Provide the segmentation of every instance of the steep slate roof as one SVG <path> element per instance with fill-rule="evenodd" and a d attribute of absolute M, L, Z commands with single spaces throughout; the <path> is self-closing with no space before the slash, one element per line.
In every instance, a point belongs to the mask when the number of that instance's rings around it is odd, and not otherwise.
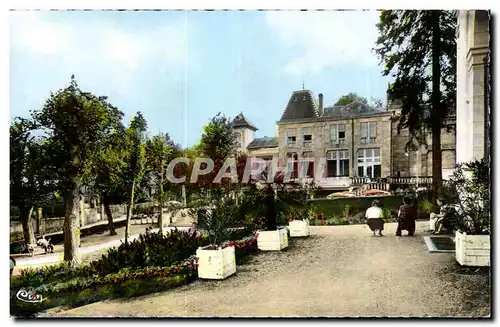
<path fill-rule="evenodd" d="M 386 111 L 382 109 L 378 109 L 371 106 L 367 104 L 360 102 L 356 101 L 344 106 L 337 106 L 325 107 L 324 110 L 323 117 L 329 117 L 333 118 L 338 117 L 347 117 L 358 116 L 371 115 L 379 113 L 385 113 Z"/>
<path fill-rule="evenodd" d="M 232 127 L 235 128 L 247 127 L 248 128 L 254 131 L 259 130 L 243 115 L 242 111 L 241 113 L 237 115 L 234 119 L 232 123 Z"/>
<path fill-rule="evenodd" d="M 263 137 L 261 138 L 256 138 L 249 143 L 247 147 L 247 149 L 254 149 L 267 148 L 271 148 L 278 147 L 278 138 L 276 137 Z"/>
<path fill-rule="evenodd" d="M 294 91 L 291 96 L 287 106 L 281 118 L 281 121 L 286 120 L 300 119 L 309 118 L 318 118 L 318 109 L 316 101 L 311 91 L 309 90 L 302 90 L 298 91 Z"/>

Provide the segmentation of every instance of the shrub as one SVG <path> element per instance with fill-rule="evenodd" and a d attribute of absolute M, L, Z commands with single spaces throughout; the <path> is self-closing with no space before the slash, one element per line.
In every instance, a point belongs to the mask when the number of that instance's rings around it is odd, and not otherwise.
<path fill-rule="evenodd" d="M 369 197 L 361 197 L 357 198 L 326 199 L 312 200 L 308 201 L 308 208 L 314 208 L 315 212 L 320 212 L 327 217 L 332 217 L 345 216 L 344 213 L 346 206 L 349 206 L 350 214 L 353 216 L 360 213 L 364 214 L 371 205 L 373 198 Z M 402 202 L 402 196 L 387 196 L 385 197 L 377 197 L 377 199 L 381 208 L 388 208 L 392 210 L 397 210 Z"/>
<path fill-rule="evenodd" d="M 465 164 L 461 164 L 457 165 L 450 181 L 451 187 L 455 188 L 459 197 L 458 203 L 460 214 L 454 217 L 454 229 L 471 234 L 490 234 L 491 230 L 491 220 L 490 193 L 489 189 L 490 183 L 489 164 L 483 159 L 479 160 L 475 160 Z"/>
<path fill-rule="evenodd" d="M 101 276 L 116 272 L 123 268 L 166 267 L 177 263 L 187 258 L 194 253 L 198 247 L 208 245 L 208 239 L 196 233 L 189 233 L 175 229 L 167 234 L 154 233 L 148 234 L 141 234 L 139 238 L 127 244 L 122 244 L 117 248 L 109 249 L 107 254 L 100 259 L 89 264 L 93 271 Z"/>
<path fill-rule="evenodd" d="M 431 202 L 428 200 L 422 200 L 418 202 L 418 207 L 419 215 L 424 216 L 429 216 L 434 210 L 435 212 L 435 207 L 432 202 Z"/>

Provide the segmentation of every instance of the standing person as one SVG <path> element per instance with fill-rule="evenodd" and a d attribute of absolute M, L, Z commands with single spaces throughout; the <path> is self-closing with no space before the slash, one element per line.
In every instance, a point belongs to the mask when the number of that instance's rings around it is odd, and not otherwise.
<path fill-rule="evenodd" d="M 413 236 L 415 232 L 416 227 L 415 222 L 418 216 L 416 207 L 411 199 L 407 197 L 403 197 L 403 204 L 400 208 L 398 214 L 398 225 L 397 229 L 396 236 L 402 236 L 402 230 L 408 230 L 408 236 Z"/>
<path fill-rule="evenodd" d="M 378 200 L 374 200 L 371 207 L 367 209 L 365 216 L 366 220 L 367 218 L 367 223 L 373 233 L 374 237 L 375 236 L 377 231 L 378 231 L 379 236 L 383 236 L 382 233 L 384 226 L 383 213 L 382 209 L 378 206 L 379 202 Z"/>

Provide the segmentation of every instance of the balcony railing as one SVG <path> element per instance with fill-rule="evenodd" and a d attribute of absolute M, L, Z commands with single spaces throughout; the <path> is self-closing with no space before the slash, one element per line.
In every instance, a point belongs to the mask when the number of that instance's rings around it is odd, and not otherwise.
<path fill-rule="evenodd" d="M 388 179 L 389 183 L 399 185 L 431 185 L 432 183 L 432 176 L 411 176 L 407 177 L 389 177 Z"/>
<path fill-rule="evenodd" d="M 306 141 L 303 141 L 303 147 L 306 148 L 311 148 L 312 146 L 312 141 L 310 140 Z"/>

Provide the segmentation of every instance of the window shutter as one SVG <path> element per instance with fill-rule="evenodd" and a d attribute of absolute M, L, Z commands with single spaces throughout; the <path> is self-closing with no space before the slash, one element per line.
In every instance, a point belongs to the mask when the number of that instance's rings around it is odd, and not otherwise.
<path fill-rule="evenodd" d="M 334 142 L 337 140 L 337 134 L 338 136 L 337 129 L 337 125 L 330 125 L 330 139 L 333 143 Z"/>
<path fill-rule="evenodd" d="M 305 128 L 302 128 L 301 131 L 301 141 L 304 141 L 304 136 L 306 131 Z"/>
<path fill-rule="evenodd" d="M 369 131 L 370 136 L 368 136 L 372 138 L 376 137 L 376 132 L 377 122 L 371 122 L 370 125 L 370 133 Z"/>

